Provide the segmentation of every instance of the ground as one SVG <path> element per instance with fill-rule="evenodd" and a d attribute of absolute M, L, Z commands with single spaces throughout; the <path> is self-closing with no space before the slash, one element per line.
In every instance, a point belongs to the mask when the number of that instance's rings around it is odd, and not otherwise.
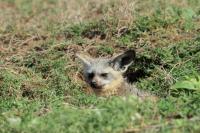
<path fill-rule="evenodd" d="M 36 0 L 32 1 L 28 0 L 0 0 L 0 116 L 0 133 L 6 133 L 10 132 L 17 133 L 42 132 L 55 133 L 70 132 L 83 133 L 104 132 L 108 133 L 125 132 L 164 132 L 185 133 L 200 132 L 200 38 L 200 0 L 170 0 L 166 1 L 160 0 L 103 0 L 99 1 L 95 0 Z M 115 96 L 106 98 L 102 97 L 96 97 L 88 88 L 81 75 L 81 64 L 75 57 L 76 51 L 84 51 L 95 57 L 106 56 L 108 57 L 129 49 L 134 49 L 136 52 L 136 59 L 128 72 L 132 72 L 132 75 L 127 74 L 138 88 L 149 91 L 159 97 L 159 100 L 155 102 L 149 101 L 139 101 L 136 97 L 130 96 L 125 98 Z"/>

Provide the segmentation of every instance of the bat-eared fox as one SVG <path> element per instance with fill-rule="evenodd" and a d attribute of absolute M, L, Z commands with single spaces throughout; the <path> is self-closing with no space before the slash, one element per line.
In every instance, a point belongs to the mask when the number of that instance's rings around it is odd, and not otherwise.
<path fill-rule="evenodd" d="M 125 52 L 116 56 L 109 58 L 93 58 L 85 54 L 78 53 L 75 55 L 79 58 L 83 65 L 83 74 L 86 81 L 91 87 L 95 94 L 99 96 L 106 96 L 117 95 L 121 96 L 128 95 L 134 95 L 139 98 L 144 99 L 147 97 L 153 97 L 150 93 L 137 89 L 135 85 L 128 83 L 126 79 L 123 75 L 127 70 L 129 66 L 133 63 L 135 56 L 135 51 L 133 50 L 129 50 Z"/>

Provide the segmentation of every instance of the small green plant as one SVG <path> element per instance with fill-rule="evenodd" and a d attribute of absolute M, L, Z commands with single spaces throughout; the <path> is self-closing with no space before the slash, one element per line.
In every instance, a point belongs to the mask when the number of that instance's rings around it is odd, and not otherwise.
<path fill-rule="evenodd" d="M 97 49 L 101 52 L 100 53 L 113 54 L 114 50 L 112 47 L 103 45 L 104 46 L 101 46 Z"/>
<path fill-rule="evenodd" d="M 172 87 L 172 89 L 176 89 L 176 90 L 180 89 L 184 89 L 196 91 L 196 92 L 200 93 L 200 77 L 198 74 L 197 76 L 191 77 L 187 76 L 186 78 L 185 76 L 185 80 L 176 82 Z"/>

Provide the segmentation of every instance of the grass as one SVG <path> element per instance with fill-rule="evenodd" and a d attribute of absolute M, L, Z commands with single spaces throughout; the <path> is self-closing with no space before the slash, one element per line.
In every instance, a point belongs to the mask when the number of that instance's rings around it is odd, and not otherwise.
<path fill-rule="evenodd" d="M 175 0 L 165 1 L 157 0 L 141 1 L 133 1 L 129 0 L 125 2 L 118 0 L 89 1 L 79 0 L 60 1 L 54 0 L 37 0 L 33 1 L 23 0 L 0 0 L 0 102 L 0 132 L 4 133 L 11 132 L 17 133 L 20 132 L 60 132 L 109 132 L 176 132 L 200 132 L 200 95 L 199 91 L 200 59 L 200 36 L 199 32 L 200 28 L 200 9 L 198 0 Z M 135 61 L 129 71 L 139 73 L 134 81 L 138 88 L 157 94 L 161 98 L 155 103 L 148 101 L 139 101 L 134 97 L 108 97 L 110 98 L 97 97 L 88 89 L 86 84 L 82 80 L 80 65 L 77 61 L 74 56 L 77 51 L 84 51 L 90 53 L 93 57 L 106 56 L 110 57 L 113 53 L 118 53 L 128 49 L 135 49 L 137 54 Z"/>

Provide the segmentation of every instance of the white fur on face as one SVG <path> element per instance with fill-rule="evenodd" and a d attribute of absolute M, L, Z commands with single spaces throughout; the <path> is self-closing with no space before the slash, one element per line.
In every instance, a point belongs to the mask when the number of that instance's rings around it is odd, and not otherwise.
<path fill-rule="evenodd" d="M 94 79 L 95 81 L 98 85 L 99 86 L 103 87 L 104 86 L 110 84 L 114 81 L 120 77 L 121 79 L 122 75 L 119 71 L 115 71 L 112 67 L 108 66 L 104 66 L 105 68 L 98 69 L 100 68 L 98 67 L 92 67 L 92 66 L 86 71 L 85 76 L 88 82 L 91 83 Z M 108 74 L 107 75 L 106 77 L 103 77 L 100 75 L 104 73 Z M 88 74 L 93 74 L 93 77 L 92 78 L 88 76 L 90 75 Z"/>
<path fill-rule="evenodd" d="M 86 79 L 88 83 L 91 83 L 94 79 L 96 83 L 97 81 L 97 85 L 102 87 L 111 83 L 115 80 L 120 76 L 122 76 L 122 74 L 118 71 L 114 70 L 110 65 L 109 67 L 108 60 L 103 59 L 99 59 L 93 62 L 91 62 L 91 65 L 86 66 L 84 74 Z M 104 73 L 108 74 L 107 75 L 106 77 L 103 77 L 100 75 Z M 89 77 L 90 74 L 93 74 L 93 78 Z"/>

